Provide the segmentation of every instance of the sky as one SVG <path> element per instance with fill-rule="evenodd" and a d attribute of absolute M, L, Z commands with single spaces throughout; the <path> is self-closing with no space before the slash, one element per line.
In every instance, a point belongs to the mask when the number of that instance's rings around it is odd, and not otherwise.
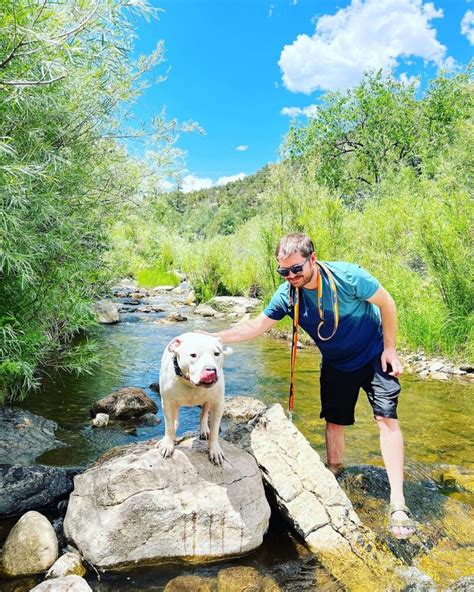
<path fill-rule="evenodd" d="M 219 185 L 254 173 L 266 164 L 279 160 L 279 148 L 293 118 L 303 125 L 326 91 L 344 90 L 358 83 L 364 71 L 380 68 L 407 83 L 415 81 L 420 94 L 441 67 L 454 72 L 467 64 L 472 57 L 474 41 L 474 0 L 337 0 L 151 0 L 150 4 L 160 9 L 159 20 L 138 23 L 135 55 L 150 53 L 160 40 L 164 40 L 166 61 L 158 69 L 158 74 L 166 74 L 166 80 L 147 89 L 134 110 L 142 119 L 149 119 L 165 106 L 168 117 L 183 121 L 194 120 L 204 129 L 205 134 L 192 133 L 180 135 L 178 147 L 186 151 L 186 169 L 183 173 L 182 187 L 184 191 Z"/>

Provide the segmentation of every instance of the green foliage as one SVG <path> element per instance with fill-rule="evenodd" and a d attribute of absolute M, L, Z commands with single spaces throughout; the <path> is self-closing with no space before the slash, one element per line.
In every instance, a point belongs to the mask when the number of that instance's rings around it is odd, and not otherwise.
<path fill-rule="evenodd" d="M 41 366 L 52 365 L 80 372 L 96 359 L 92 344 L 80 348 L 73 346 L 73 336 L 95 324 L 89 303 L 104 293 L 113 271 L 107 267 L 108 247 L 108 226 L 116 220 L 125 203 L 142 199 L 148 188 L 144 180 L 151 169 L 158 176 L 160 166 L 167 170 L 179 153 L 171 148 L 179 128 L 176 121 L 166 122 L 161 114 L 150 126 L 137 131 L 121 129 L 120 121 L 126 118 L 124 104 L 135 100 L 145 87 L 146 73 L 163 60 L 163 48 L 159 44 L 155 52 L 134 62 L 130 59 L 136 15 L 149 16 L 156 12 L 144 2 L 69 0 L 60 3 L 7 0 L 0 5 L 0 118 L 2 122 L 0 151 L 0 402 L 5 396 L 19 397 L 38 384 Z M 135 162 L 115 140 L 121 135 L 134 135 L 151 142 L 158 152 L 148 154 L 148 164 Z"/>
<path fill-rule="evenodd" d="M 157 266 L 141 269 L 136 272 L 135 276 L 140 286 L 146 288 L 152 288 L 156 286 L 169 285 L 176 286 L 181 282 L 175 273 L 163 270 L 161 264 Z"/>

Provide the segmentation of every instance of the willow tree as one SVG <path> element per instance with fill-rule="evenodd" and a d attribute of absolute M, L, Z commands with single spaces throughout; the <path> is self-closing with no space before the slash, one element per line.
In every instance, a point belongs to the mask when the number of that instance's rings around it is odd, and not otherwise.
<path fill-rule="evenodd" d="M 70 346 L 73 335 L 94 323 L 89 304 L 102 290 L 107 277 L 104 261 L 107 225 L 127 200 L 133 199 L 142 183 L 142 166 L 129 157 L 117 138 L 131 133 L 123 129 L 128 107 L 142 92 L 153 69 L 163 60 L 163 48 L 160 43 L 152 54 L 134 61 L 131 57 L 134 35 L 133 19 L 137 16 L 152 17 L 155 10 L 139 0 L 75 0 L 49 1 L 14 0 L 1 2 L 0 8 L 0 398 L 22 396 L 39 382 L 41 366 L 46 364 L 82 370 L 94 355 L 86 346 L 75 350 Z M 157 160 L 168 165 L 174 155 L 170 143 L 176 130 L 175 121 L 167 125 L 162 117 L 157 117 L 154 129 L 136 131 L 134 135 L 149 135 L 158 145 Z"/>

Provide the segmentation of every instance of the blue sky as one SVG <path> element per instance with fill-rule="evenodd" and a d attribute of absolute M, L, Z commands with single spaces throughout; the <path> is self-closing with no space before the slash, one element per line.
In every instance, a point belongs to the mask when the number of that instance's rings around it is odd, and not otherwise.
<path fill-rule="evenodd" d="M 169 117 L 198 122 L 205 129 L 205 136 L 194 133 L 181 135 L 178 146 L 187 152 L 183 186 L 186 190 L 222 183 L 237 176 L 252 174 L 267 163 L 278 161 L 278 150 L 293 116 L 303 123 L 324 92 L 347 88 L 358 82 L 363 71 L 372 68 L 381 68 L 406 81 L 418 75 L 420 92 L 440 67 L 457 68 L 470 61 L 474 42 L 474 1 L 446 0 L 427 2 L 419 0 L 241 0 L 152 0 L 151 4 L 163 10 L 158 20 L 139 23 L 136 53 L 150 53 L 161 39 L 165 44 L 166 63 L 159 68 L 162 73 L 169 69 L 167 80 L 147 90 L 134 111 L 146 120 L 166 106 Z"/>

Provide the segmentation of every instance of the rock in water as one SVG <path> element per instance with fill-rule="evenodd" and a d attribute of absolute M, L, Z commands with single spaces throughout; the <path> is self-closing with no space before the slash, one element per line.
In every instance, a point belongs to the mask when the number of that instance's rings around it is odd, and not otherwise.
<path fill-rule="evenodd" d="M 260 472 L 253 456 L 226 442 L 221 442 L 227 461 L 222 468 L 215 467 L 208 458 L 207 445 L 192 437 L 178 445 L 171 459 L 163 459 L 157 449 L 155 440 L 113 449 L 105 454 L 94 466 L 75 479 L 75 489 L 71 495 L 64 524 L 65 535 L 75 544 L 87 561 L 102 569 L 111 569 L 175 558 L 215 558 L 243 554 L 259 546 L 268 527 L 270 509 L 265 496 Z"/>
<path fill-rule="evenodd" d="M 31 511 L 23 515 L 9 533 L 0 557 L 0 571 L 10 577 L 40 573 L 47 570 L 56 560 L 58 556 L 58 542 L 53 527 L 46 517 L 35 511 Z"/>
<path fill-rule="evenodd" d="M 94 417 L 99 413 L 108 414 L 110 419 L 117 419 L 124 420 L 142 416 L 147 413 L 156 413 L 158 409 L 157 406 L 151 398 L 147 396 L 143 389 L 134 387 L 126 387 L 120 389 L 101 399 L 94 404 L 91 410 L 91 416 Z"/>
<path fill-rule="evenodd" d="M 274 496 L 274 501 L 283 516 L 302 537 L 321 562 L 340 582 L 342 586 L 352 590 L 353 578 L 359 579 L 372 591 L 389 589 L 389 585 L 402 585 L 396 573 L 397 561 L 387 550 L 379 547 L 373 533 L 363 526 L 354 510 L 350 501 L 338 484 L 334 476 L 322 463 L 319 456 L 306 439 L 286 417 L 281 406 L 276 404 L 249 422 L 232 425 L 225 434 L 225 438 L 251 453 L 261 468 L 265 483 Z"/>
<path fill-rule="evenodd" d="M 81 577 L 76 575 L 71 575 L 43 582 L 31 590 L 30 592 L 92 592 L 92 590 L 85 580 Z"/>
<path fill-rule="evenodd" d="M 0 463 L 5 464 L 32 465 L 37 457 L 47 451 L 66 446 L 65 444 L 56 439 L 54 433 L 58 426 L 54 421 L 41 417 L 23 409 L 12 407 L 1 407 L 0 412 Z"/>
<path fill-rule="evenodd" d="M 11 515 L 20 514 L 32 510 L 44 508 L 50 505 L 58 499 L 67 495 L 73 488 L 73 477 L 83 470 L 78 468 L 49 467 L 38 465 L 27 467 L 16 465 L 0 465 L 0 515 Z"/>

